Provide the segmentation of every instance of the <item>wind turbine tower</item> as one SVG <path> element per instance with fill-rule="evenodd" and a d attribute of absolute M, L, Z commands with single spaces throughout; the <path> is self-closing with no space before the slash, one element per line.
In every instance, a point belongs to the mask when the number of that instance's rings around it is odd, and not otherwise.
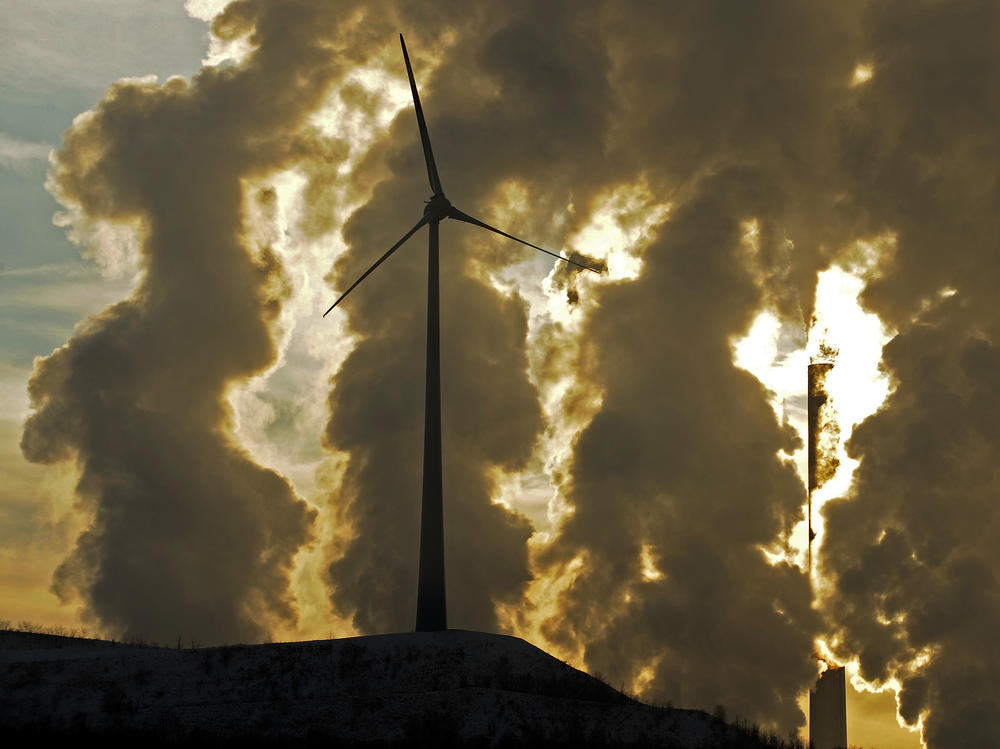
<path fill-rule="evenodd" d="M 476 219 L 455 207 L 445 196 L 435 163 L 412 69 L 403 38 L 400 33 L 400 41 L 410 87 L 432 195 L 425 205 L 421 219 L 355 281 L 348 287 L 325 313 L 324 317 L 344 300 L 346 296 L 405 243 L 415 233 L 426 224 L 429 229 L 427 331 L 423 476 L 416 623 L 416 632 L 447 630 L 444 552 L 441 430 L 439 291 L 439 223 L 448 218 L 468 223 L 493 232 L 583 269 L 599 273 L 599 269 L 579 263 L 525 241 Z"/>

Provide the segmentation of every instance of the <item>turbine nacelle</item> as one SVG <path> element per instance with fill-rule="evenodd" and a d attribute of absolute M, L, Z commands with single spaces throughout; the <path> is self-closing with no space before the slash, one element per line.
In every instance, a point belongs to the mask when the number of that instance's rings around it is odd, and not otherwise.
<path fill-rule="evenodd" d="M 439 221 L 449 217 L 452 212 L 452 203 L 441 193 L 437 193 L 430 198 L 426 203 L 423 213 L 426 220 L 431 221 Z"/>

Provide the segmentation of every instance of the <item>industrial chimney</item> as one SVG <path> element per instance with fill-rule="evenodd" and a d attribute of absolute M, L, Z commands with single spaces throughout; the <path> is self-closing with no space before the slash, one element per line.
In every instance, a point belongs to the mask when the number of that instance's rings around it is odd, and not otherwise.
<path fill-rule="evenodd" d="M 812 504 L 813 492 L 829 478 L 838 466 L 836 456 L 824 454 L 820 436 L 824 430 L 836 430 L 836 420 L 823 412 L 823 407 L 827 402 L 826 377 L 835 364 L 828 362 L 808 364 L 808 446 L 808 571 L 810 584 L 812 580 L 812 545 L 815 535 L 812 524 Z M 809 702 L 810 716 L 809 740 L 811 749 L 847 749 L 846 688 L 845 672 L 843 667 L 831 666 L 821 674 L 811 693 Z"/>
<path fill-rule="evenodd" d="M 808 458 L 808 488 L 807 504 L 808 533 L 807 570 L 811 581 L 812 573 L 812 545 L 815 535 L 812 523 L 812 503 L 813 493 L 828 477 L 830 457 L 820 455 L 820 434 L 823 422 L 821 411 L 828 399 L 825 387 L 827 375 L 834 365 L 828 362 L 810 363 L 807 370 L 808 384 L 807 390 L 808 440 L 807 450 Z"/>
<path fill-rule="evenodd" d="M 841 667 L 831 667 L 822 673 L 815 686 L 810 692 L 810 722 L 809 737 L 811 749 L 847 749 L 846 690 L 845 669 Z"/>

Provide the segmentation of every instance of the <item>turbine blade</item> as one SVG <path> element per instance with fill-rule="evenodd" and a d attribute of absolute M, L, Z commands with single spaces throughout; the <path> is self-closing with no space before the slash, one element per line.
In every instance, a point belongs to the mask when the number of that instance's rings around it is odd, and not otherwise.
<path fill-rule="evenodd" d="M 591 271 L 600 274 L 601 270 L 575 261 L 540 247 L 500 230 L 466 214 L 453 206 L 450 207 L 448 217 L 481 227 L 513 240 L 583 269 Z"/>
<path fill-rule="evenodd" d="M 400 34 L 400 40 L 406 66 L 420 134 L 431 188 L 434 194 L 443 194 L 441 183 L 436 168 L 425 120 L 419 98 L 416 84 L 402 34 Z"/>
<path fill-rule="evenodd" d="M 430 221 L 425 215 L 398 241 L 380 258 L 353 283 L 333 304 L 323 315 L 324 318 L 331 311 L 355 288 L 377 268 L 381 264 L 393 254 L 411 236 L 424 225 Z"/>

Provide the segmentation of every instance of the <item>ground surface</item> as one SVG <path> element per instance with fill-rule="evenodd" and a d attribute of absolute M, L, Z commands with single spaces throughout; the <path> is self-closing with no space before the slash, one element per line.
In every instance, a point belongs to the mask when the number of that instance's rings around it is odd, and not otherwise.
<path fill-rule="evenodd" d="M 183 649 L 117 644 L 104 641 L 0 631 L 0 734 L 27 742 L 57 734 L 105 746 L 116 741 L 211 743 L 344 746 L 600 746 L 743 747 L 774 746 L 698 711 L 649 707 L 515 637 L 454 630 L 445 632 L 384 635 L 321 641 Z"/>

